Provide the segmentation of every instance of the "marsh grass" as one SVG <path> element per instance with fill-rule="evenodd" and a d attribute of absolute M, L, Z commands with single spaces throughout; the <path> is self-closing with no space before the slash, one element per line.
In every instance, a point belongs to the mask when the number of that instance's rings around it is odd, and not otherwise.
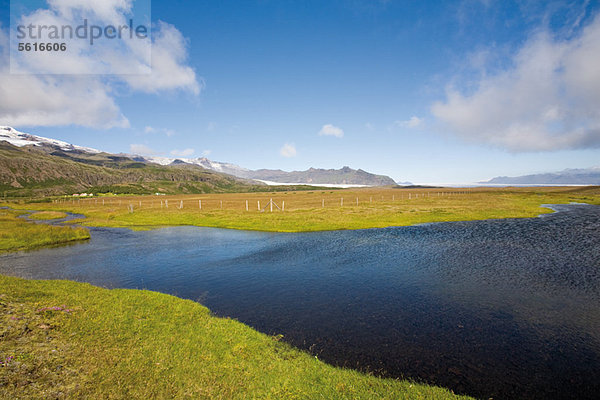
<path fill-rule="evenodd" d="M 39 398 L 186 399 L 451 399 L 459 397 L 444 389 L 403 381 L 379 378 L 330 366 L 307 354 L 291 347 L 276 337 L 264 335 L 234 320 L 215 317 L 201 304 L 149 291 L 100 289 L 87 284 L 63 281 L 29 281 L 0 275 L 0 337 L 0 398 L 35 399 Z"/>
<path fill-rule="evenodd" d="M 51 220 L 62 219 L 67 217 L 67 214 L 63 212 L 55 211 L 42 211 L 40 212 L 36 212 L 30 215 L 28 219 L 35 220 Z"/>
<path fill-rule="evenodd" d="M 71 227 L 53 226 L 29 222 L 17 216 L 24 214 L 24 212 L 0 209 L 0 253 L 12 251 L 27 250 L 46 246 L 50 246 L 89 239 L 90 235 L 87 229 L 80 227 Z"/>
<path fill-rule="evenodd" d="M 164 226 L 186 225 L 253 230 L 290 232 L 377 228 L 433 222 L 532 217 L 553 211 L 541 207 L 542 204 L 580 202 L 600 205 L 600 187 L 558 188 L 440 189 L 371 189 L 328 191 L 264 193 L 244 193 L 213 195 L 115 197 L 102 199 L 87 199 L 83 200 L 59 199 L 54 203 L 26 203 L 14 205 L 14 207 L 82 213 L 88 218 L 81 223 L 90 226 L 125 227 L 138 230 Z M 268 207 L 263 213 L 258 210 L 258 202 L 264 209 L 271 198 L 280 208 L 285 201 L 285 210 L 270 212 Z M 246 200 L 249 208 L 246 212 Z"/>

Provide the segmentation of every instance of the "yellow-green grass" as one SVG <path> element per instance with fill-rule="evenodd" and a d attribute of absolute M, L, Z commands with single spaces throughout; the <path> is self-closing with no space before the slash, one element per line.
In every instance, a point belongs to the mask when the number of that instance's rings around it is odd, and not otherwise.
<path fill-rule="evenodd" d="M 42 224 L 37 224 L 18 218 L 23 212 L 2 209 L 0 212 L 0 253 L 14 251 L 25 250 L 83 240 L 90 238 L 88 230 L 81 227 L 71 227 L 53 226 Z"/>
<path fill-rule="evenodd" d="M 330 366 L 307 354 L 293 348 L 276 337 L 264 335 L 234 320 L 215 317 L 201 304 L 149 291 L 103 289 L 86 284 L 63 281 L 31 281 L 0 275 L 0 363 L 0 398 L 36 399 L 40 398 L 177 399 L 459 399 L 448 390 L 404 381 L 379 378 Z"/>
<path fill-rule="evenodd" d="M 164 226 L 187 225 L 254 230 L 291 232 L 375 228 L 410 225 L 431 222 L 533 217 L 552 211 L 540 205 L 576 202 L 600 204 L 600 187 L 573 188 L 569 187 L 549 188 L 406 189 L 361 189 L 333 191 L 317 190 L 310 192 L 298 192 L 171 196 L 146 196 L 91 199 L 58 199 L 53 203 L 29 203 L 10 205 L 16 208 L 30 208 L 81 213 L 88 218 L 81 223 L 90 226 L 126 227 L 133 229 L 145 229 Z M 271 213 L 268 204 L 271 197 L 277 206 L 286 208 L 281 212 L 276 206 Z M 258 210 L 258 202 L 262 208 L 264 212 Z M 246 200 L 250 209 L 246 212 Z"/>
<path fill-rule="evenodd" d="M 28 219 L 37 220 L 51 220 L 62 219 L 68 216 L 67 215 L 67 214 L 63 212 L 55 211 L 39 211 L 41 212 L 36 212 L 30 215 Z"/>

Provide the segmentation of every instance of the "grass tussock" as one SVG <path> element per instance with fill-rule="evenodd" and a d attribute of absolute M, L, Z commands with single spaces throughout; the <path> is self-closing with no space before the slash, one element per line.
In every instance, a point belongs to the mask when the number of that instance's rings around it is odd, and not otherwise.
<path fill-rule="evenodd" d="M 30 215 L 28 219 L 37 220 L 53 220 L 62 219 L 67 217 L 67 214 L 63 212 L 55 211 L 42 211 L 40 212 L 36 212 Z"/>
<path fill-rule="evenodd" d="M 129 399 L 163 398 L 192 399 L 453 399 L 459 397 L 444 389 L 403 381 L 376 378 L 353 371 L 335 368 L 289 346 L 276 338 L 259 333 L 234 320 L 215 317 L 198 303 L 148 291 L 102 289 L 86 284 L 62 281 L 29 281 L 0 275 L 0 398 L 96 398 Z"/>
<path fill-rule="evenodd" d="M 76 241 L 89 239 L 90 235 L 87 229 L 79 227 L 71 227 L 53 226 L 41 224 L 36 224 L 17 217 L 23 213 L 15 211 L 3 209 L 0 210 L 0 253 L 6 252 L 32 249 L 41 247 L 61 244 Z"/>

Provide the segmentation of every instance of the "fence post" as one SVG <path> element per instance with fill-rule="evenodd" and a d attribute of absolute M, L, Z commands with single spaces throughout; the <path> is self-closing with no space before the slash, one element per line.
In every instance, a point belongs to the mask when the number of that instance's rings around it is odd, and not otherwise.
<path fill-rule="evenodd" d="M 270 212 L 273 212 L 273 202 L 271 197 L 270 202 Z"/>
<path fill-rule="evenodd" d="M 322 200 L 322 208 L 326 207 L 325 206 L 325 203 L 323 198 Z"/>
<path fill-rule="evenodd" d="M 257 201 L 258 209 L 259 212 L 261 210 L 260 205 L 260 201 Z"/>
<path fill-rule="evenodd" d="M 343 208 L 343 196 L 341 199 L 341 205 Z"/>
<path fill-rule="evenodd" d="M 282 212 L 285 211 L 285 201 L 282 201 Z"/>
<path fill-rule="evenodd" d="M 249 211 L 248 199 L 247 201 L 246 199 L 246 211 Z"/>
<path fill-rule="evenodd" d="M 201 211 L 202 207 L 202 201 L 200 198 L 199 203 L 199 208 Z"/>

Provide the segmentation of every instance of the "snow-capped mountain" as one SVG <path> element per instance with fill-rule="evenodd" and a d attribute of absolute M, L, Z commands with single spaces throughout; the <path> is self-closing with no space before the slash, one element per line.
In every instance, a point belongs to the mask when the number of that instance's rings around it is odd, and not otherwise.
<path fill-rule="evenodd" d="M 210 160 L 204 157 L 198 158 L 179 158 L 157 157 L 147 157 L 139 156 L 147 161 L 161 165 L 169 165 L 175 163 L 181 163 L 181 162 L 200 166 L 207 169 L 236 176 L 238 177 L 247 178 L 251 170 L 229 163 L 219 162 Z"/>
<path fill-rule="evenodd" d="M 133 160 L 137 162 L 158 164 L 164 166 L 187 164 L 199 166 L 206 169 L 248 180 L 253 180 L 271 185 L 297 185 L 295 184 L 340 187 L 380 186 L 396 184 L 393 180 L 387 176 L 375 175 L 360 169 L 356 170 L 346 167 L 339 169 L 319 169 L 311 168 L 305 171 L 288 171 L 264 169 L 256 170 L 247 169 L 231 163 L 217 162 L 204 157 L 196 158 L 178 158 L 124 154 L 113 155 L 106 153 L 109 158 L 119 157 Z M 101 153 L 101 151 L 91 148 L 79 146 L 62 141 L 24 133 L 7 126 L 0 126 L 0 142 L 5 141 L 17 147 L 36 146 L 57 148 L 67 152 L 83 152 L 93 154 Z"/>
<path fill-rule="evenodd" d="M 43 137 L 20 132 L 11 127 L 5 126 L 0 126 L 0 141 L 6 141 L 11 144 L 18 147 L 22 147 L 30 145 L 40 146 L 47 145 L 59 148 L 64 151 L 81 151 L 95 154 L 101 151 L 91 148 L 78 146 L 62 141 Z"/>
<path fill-rule="evenodd" d="M 339 169 L 321 169 L 311 168 L 305 171 L 288 171 L 264 169 L 254 170 L 247 169 L 233 164 L 213 161 L 206 158 L 197 158 L 193 159 L 185 158 L 147 157 L 138 156 L 135 160 L 143 160 L 162 165 L 188 164 L 197 165 L 207 169 L 235 176 L 239 178 L 254 180 L 269 185 L 312 185 L 328 187 L 360 187 L 394 185 L 394 181 L 387 176 L 375 175 L 362 170 L 356 170 L 346 167 Z"/>

